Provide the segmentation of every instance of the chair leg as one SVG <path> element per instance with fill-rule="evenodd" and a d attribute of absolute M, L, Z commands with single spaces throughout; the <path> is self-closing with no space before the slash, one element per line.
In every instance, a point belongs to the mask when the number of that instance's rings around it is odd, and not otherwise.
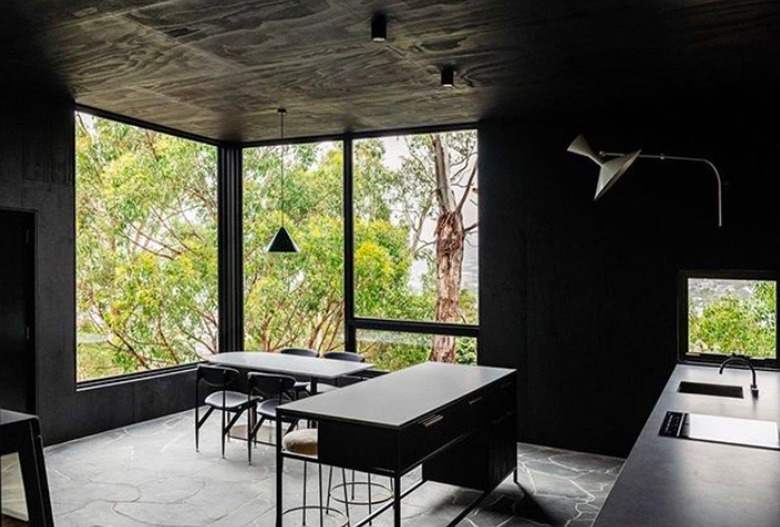
<path fill-rule="evenodd" d="M 342 480 L 343 484 L 344 502 L 346 512 L 348 517 L 350 516 L 349 511 L 349 501 L 347 491 L 348 482 L 346 474 L 346 470 L 342 468 Z"/>
<path fill-rule="evenodd" d="M 330 505 L 332 486 L 333 467 L 329 466 L 328 486 L 327 491 L 326 506 L 329 510 Z"/>
<path fill-rule="evenodd" d="M 199 450 L 199 430 L 214 411 L 214 407 L 209 407 L 201 419 L 198 413 L 200 412 L 196 412 L 196 421 L 195 425 L 196 439 L 196 452 L 200 451 Z M 195 410 L 197 411 L 197 406 Z"/>
<path fill-rule="evenodd" d="M 304 460 L 303 484 L 303 507 L 302 509 L 303 523 L 304 527 L 306 524 L 307 500 L 307 472 L 308 462 Z"/>
<path fill-rule="evenodd" d="M 252 450 L 253 442 L 251 436 L 252 429 L 252 425 L 251 420 L 252 410 L 250 409 L 247 413 L 247 426 L 246 431 L 247 435 L 246 440 L 247 445 L 248 465 L 251 465 L 252 461 Z"/>
<path fill-rule="evenodd" d="M 323 527 L 324 521 L 323 497 L 322 476 L 322 464 L 318 462 L 318 478 L 319 486 L 318 484 L 319 496 L 319 502 L 318 500 L 319 507 L 320 523 L 320 527 Z"/>
<path fill-rule="evenodd" d="M 351 497 L 353 501 L 355 500 L 356 474 L 355 470 L 352 470 L 352 478 L 351 493 Z"/>
<path fill-rule="evenodd" d="M 371 475 L 369 472 L 367 475 L 368 501 L 368 505 L 369 515 L 373 512 L 372 509 L 372 492 Z M 373 525 L 372 520 L 370 520 L 368 525 Z"/>
<path fill-rule="evenodd" d="M 226 417 L 225 412 L 226 411 L 222 410 L 222 427 L 221 431 L 222 431 L 221 437 L 222 457 L 224 460 L 225 456 L 226 426 Z"/>

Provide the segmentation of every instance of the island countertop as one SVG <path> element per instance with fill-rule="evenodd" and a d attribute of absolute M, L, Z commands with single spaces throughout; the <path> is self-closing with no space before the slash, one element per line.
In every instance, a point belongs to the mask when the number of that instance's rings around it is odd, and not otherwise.
<path fill-rule="evenodd" d="M 647 526 L 670 527 L 780 527 L 780 451 L 680 439 L 660 436 L 659 431 L 667 411 L 675 411 L 780 422 L 780 372 L 757 371 L 760 398 L 754 400 L 750 394 L 750 371 L 738 369 L 728 369 L 720 376 L 716 367 L 687 365 L 677 365 L 629 456 L 616 483 L 595 523 L 595 527 L 632 527 Z M 743 387 L 744 399 L 682 393 L 676 391 L 680 381 L 739 385 Z"/>

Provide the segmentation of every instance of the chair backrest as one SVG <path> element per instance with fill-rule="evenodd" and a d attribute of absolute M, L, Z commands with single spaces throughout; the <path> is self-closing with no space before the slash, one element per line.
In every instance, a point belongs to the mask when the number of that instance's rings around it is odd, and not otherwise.
<path fill-rule="evenodd" d="M 300 356 L 307 357 L 318 357 L 318 353 L 317 351 L 305 348 L 295 348 L 289 347 L 291 348 L 283 348 L 279 350 L 279 353 L 284 354 Z"/>
<path fill-rule="evenodd" d="M 329 359 L 346 361 L 357 362 L 365 362 L 365 357 L 356 353 L 343 351 L 332 351 L 324 354 L 324 359 Z"/>
<path fill-rule="evenodd" d="M 197 381 L 202 381 L 209 386 L 223 390 L 237 381 L 240 376 L 239 372 L 235 369 L 203 364 L 199 364 L 197 370 Z"/>
<path fill-rule="evenodd" d="M 264 373 L 250 372 L 247 377 L 248 383 L 248 391 L 251 395 L 255 393 L 261 395 L 265 400 L 277 398 L 281 400 L 283 395 L 291 391 L 294 387 L 296 382 L 294 377 L 287 375 L 268 374 Z"/>

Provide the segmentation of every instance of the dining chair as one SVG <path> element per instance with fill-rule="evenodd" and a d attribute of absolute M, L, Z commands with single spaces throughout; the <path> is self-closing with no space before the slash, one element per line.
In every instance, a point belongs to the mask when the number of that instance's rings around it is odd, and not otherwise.
<path fill-rule="evenodd" d="M 315 358 L 319 357 L 319 353 L 313 349 L 303 348 L 287 347 L 279 350 L 280 354 L 292 355 L 304 357 Z M 293 390 L 296 399 L 303 393 L 308 392 L 310 379 L 304 381 L 296 380 Z"/>
<path fill-rule="evenodd" d="M 196 372 L 195 395 L 195 440 L 196 452 L 199 451 L 199 441 L 200 429 L 215 410 L 220 410 L 222 415 L 221 436 L 222 457 L 225 458 L 225 441 L 231 429 L 246 410 L 251 408 L 257 403 L 258 399 L 247 394 L 227 389 L 238 381 L 240 374 L 236 369 L 200 364 Z M 201 419 L 200 414 L 200 387 L 201 383 L 215 390 L 205 398 L 204 403 L 208 408 Z M 228 415 L 232 416 L 228 422 Z"/>
<path fill-rule="evenodd" d="M 259 397 L 259 402 L 255 403 L 256 421 L 253 426 L 248 427 L 247 445 L 248 451 L 248 460 L 251 465 L 253 444 L 261 443 L 273 446 L 274 444 L 257 440 L 257 435 L 264 421 L 277 421 L 277 407 L 292 400 L 290 394 L 296 382 L 294 376 L 284 375 L 250 372 L 247 376 L 248 390 L 246 400 Z M 288 433 L 292 431 L 298 423 L 297 419 L 291 419 Z"/>
<path fill-rule="evenodd" d="M 362 363 L 365 362 L 365 357 L 356 353 L 344 351 L 332 351 L 324 353 L 323 358 L 329 360 L 337 360 Z M 318 384 L 318 393 L 324 393 L 339 388 L 345 380 L 349 384 L 363 380 L 363 377 L 353 376 L 344 376 L 343 378 L 337 379 L 331 384 L 320 381 Z M 308 393 L 312 393 L 312 388 L 310 384 L 307 389 Z"/>

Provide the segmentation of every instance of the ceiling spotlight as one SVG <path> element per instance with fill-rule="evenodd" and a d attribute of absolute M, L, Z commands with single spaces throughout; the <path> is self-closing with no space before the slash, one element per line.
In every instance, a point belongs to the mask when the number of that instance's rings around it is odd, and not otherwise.
<path fill-rule="evenodd" d="M 450 88 L 455 86 L 454 85 L 455 68 L 449 65 L 442 67 L 441 72 L 441 86 Z"/>
<path fill-rule="evenodd" d="M 371 37 L 372 41 L 377 42 L 382 42 L 386 41 L 387 37 L 387 19 L 385 15 L 381 14 L 375 14 L 371 21 Z"/>

